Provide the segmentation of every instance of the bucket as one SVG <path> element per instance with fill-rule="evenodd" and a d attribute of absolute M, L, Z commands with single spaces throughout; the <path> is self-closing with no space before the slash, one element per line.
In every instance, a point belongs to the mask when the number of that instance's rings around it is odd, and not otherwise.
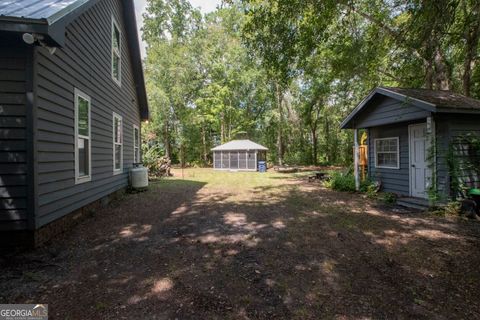
<path fill-rule="evenodd" d="M 258 161 L 258 171 L 261 172 L 266 172 L 267 167 L 266 165 L 266 161 Z"/>

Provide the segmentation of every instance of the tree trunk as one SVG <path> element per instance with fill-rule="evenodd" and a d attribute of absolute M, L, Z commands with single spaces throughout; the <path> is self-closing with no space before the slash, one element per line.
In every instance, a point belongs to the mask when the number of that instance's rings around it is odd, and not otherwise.
<path fill-rule="evenodd" d="M 427 60 L 424 60 L 425 72 L 425 85 L 426 89 L 433 89 L 434 77 L 434 71 L 432 62 Z"/>
<path fill-rule="evenodd" d="M 224 112 L 221 112 L 221 142 L 222 144 L 226 142 L 225 125 L 225 119 Z"/>
<path fill-rule="evenodd" d="M 317 157 L 318 153 L 317 140 L 317 131 L 316 124 L 311 127 L 312 145 L 312 155 L 313 165 L 317 166 Z"/>
<path fill-rule="evenodd" d="M 436 88 L 440 90 L 450 90 L 451 88 L 450 71 L 441 48 L 437 47 L 435 54 L 434 60 L 435 66 L 435 76 Z"/>
<path fill-rule="evenodd" d="M 183 142 L 182 142 L 180 146 L 180 160 L 181 168 L 184 168 L 185 166 L 185 150 Z"/>
<path fill-rule="evenodd" d="M 327 116 L 325 114 L 325 149 L 326 159 L 327 163 L 331 161 L 331 157 L 330 152 L 331 149 L 329 144 L 330 138 L 330 131 L 329 120 Z"/>
<path fill-rule="evenodd" d="M 283 164 L 283 156 L 284 152 L 283 145 L 283 130 L 282 128 L 284 120 L 283 119 L 282 94 L 280 88 L 280 87 L 277 82 L 276 84 L 277 106 L 278 112 L 277 137 L 277 149 L 278 165 L 282 166 Z"/>
<path fill-rule="evenodd" d="M 163 128 L 163 137 L 165 150 L 165 154 L 170 160 L 171 158 L 171 151 L 169 133 L 169 128 L 168 121 L 165 117 Z"/>
<path fill-rule="evenodd" d="M 480 4 L 477 4 L 472 10 L 473 22 L 473 26 L 466 26 L 465 37 L 466 43 L 465 56 L 463 64 L 464 70 L 462 77 L 462 81 L 463 93 L 466 96 L 471 96 L 471 79 L 477 50 L 478 50 L 478 45 L 480 38 Z M 466 16 L 467 12 L 464 13 Z M 466 11 L 466 7 L 464 10 Z"/>
<path fill-rule="evenodd" d="M 202 133 L 202 138 L 203 156 L 203 161 L 205 165 L 208 163 L 208 155 L 207 148 L 206 133 L 205 126 L 206 125 L 202 124 L 201 135 Z"/>

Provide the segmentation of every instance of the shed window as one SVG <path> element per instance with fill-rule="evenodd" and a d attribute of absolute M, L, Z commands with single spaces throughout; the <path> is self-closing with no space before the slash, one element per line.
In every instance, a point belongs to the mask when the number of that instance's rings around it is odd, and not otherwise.
<path fill-rule="evenodd" d="M 112 16 L 112 35 L 111 54 L 112 62 L 111 60 L 112 73 L 112 77 L 115 82 L 119 85 L 121 85 L 121 34 L 118 25 Z"/>
<path fill-rule="evenodd" d="M 382 168 L 399 169 L 399 137 L 394 137 L 390 138 L 374 139 L 375 147 L 375 166 L 378 168 Z"/>
<path fill-rule="evenodd" d="M 135 125 L 133 127 L 134 151 L 134 163 L 139 163 L 140 161 L 140 136 L 139 127 Z"/>
<path fill-rule="evenodd" d="M 123 120 L 121 116 L 113 112 L 113 157 L 114 173 L 120 173 L 123 166 Z"/>
<path fill-rule="evenodd" d="M 75 175 L 76 183 L 86 182 L 91 180 L 91 115 L 90 117 L 91 102 L 90 97 L 83 93 L 76 88 L 74 92 L 75 114 Z"/>

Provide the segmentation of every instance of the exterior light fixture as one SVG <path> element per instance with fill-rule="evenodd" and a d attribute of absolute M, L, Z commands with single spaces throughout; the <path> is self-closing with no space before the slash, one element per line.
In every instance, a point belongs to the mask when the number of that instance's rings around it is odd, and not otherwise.
<path fill-rule="evenodd" d="M 33 34 L 29 33 L 24 33 L 22 36 L 23 41 L 28 44 L 30 45 L 34 43 L 35 42 L 35 38 Z"/>
<path fill-rule="evenodd" d="M 44 38 L 44 36 L 42 35 L 31 33 L 24 33 L 22 36 L 23 41 L 28 44 L 31 45 L 35 43 L 37 41 L 40 45 L 48 50 L 51 55 L 53 55 L 56 51 L 56 47 L 51 47 L 46 45 L 46 43 L 42 41 Z"/>

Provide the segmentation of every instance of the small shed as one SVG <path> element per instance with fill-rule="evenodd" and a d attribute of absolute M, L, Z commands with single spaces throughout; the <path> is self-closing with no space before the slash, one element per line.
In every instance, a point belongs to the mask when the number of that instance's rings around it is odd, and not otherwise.
<path fill-rule="evenodd" d="M 224 170 L 247 171 L 258 171 L 258 161 L 266 161 L 266 153 L 268 148 L 249 140 L 233 140 L 229 142 L 211 149 L 213 153 L 213 162 L 215 170 Z"/>
<path fill-rule="evenodd" d="M 440 91 L 424 89 L 412 89 L 385 87 L 377 87 L 352 111 L 340 126 L 344 129 L 353 129 L 355 134 L 355 168 L 358 187 L 359 183 L 358 165 L 359 161 L 358 129 L 366 130 L 368 137 L 368 174 L 371 179 L 381 182 L 383 190 L 405 197 L 428 199 L 431 191 L 442 200 L 456 197 L 456 191 L 453 187 L 458 185 L 468 188 L 480 186 L 479 153 L 470 140 L 479 141 L 480 135 L 480 101 L 449 91 Z M 453 175 L 451 167 L 452 163 L 457 167 Z"/>

